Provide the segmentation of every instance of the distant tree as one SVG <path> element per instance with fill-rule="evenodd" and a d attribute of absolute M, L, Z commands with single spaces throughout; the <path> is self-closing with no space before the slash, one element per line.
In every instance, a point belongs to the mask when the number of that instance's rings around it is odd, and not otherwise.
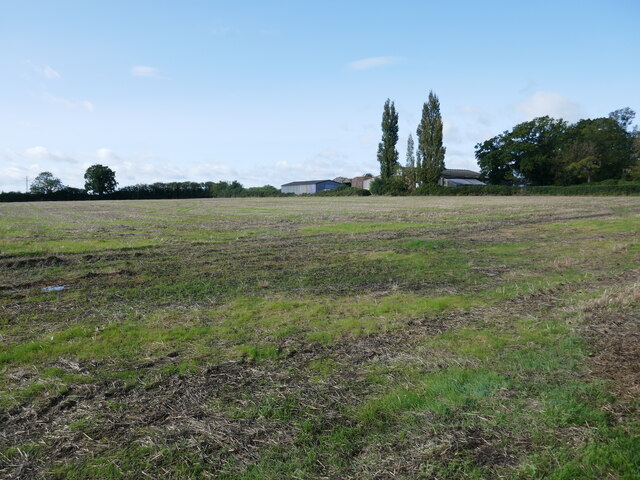
<path fill-rule="evenodd" d="M 85 190 L 101 196 L 105 194 L 113 193 L 118 185 L 115 179 L 115 172 L 108 167 L 98 164 L 96 164 L 89 167 L 84 174 L 85 184 Z"/>
<path fill-rule="evenodd" d="M 42 172 L 36 176 L 30 187 L 30 192 L 34 194 L 50 194 L 55 192 L 60 191 L 65 188 L 60 179 L 55 177 L 51 172 L 44 171 L 46 172 Z"/>
<path fill-rule="evenodd" d="M 633 133 L 628 131 L 624 126 L 628 127 L 631 120 L 628 112 L 616 120 L 616 112 L 612 112 L 611 116 L 592 119 L 583 119 L 570 126 L 565 136 L 565 143 L 569 140 L 593 145 L 593 152 L 585 156 L 594 156 L 598 161 L 600 167 L 592 172 L 592 181 L 598 181 L 621 178 L 631 165 L 633 161 Z"/>
<path fill-rule="evenodd" d="M 517 159 L 517 173 L 525 178 L 526 182 L 535 185 L 551 185 L 555 183 L 559 173 L 562 169 L 562 165 L 559 161 L 559 154 L 567 127 L 567 123 L 563 120 L 557 120 L 547 116 L 536 118 L 531 121 L 522 123 L 514 127 L 510 135 L 511 154 Z"/>
<path fill-rule="evenodd" d="M 233 181 L 229 183 L 225 181 L 221 181 L 213 184 L 210 189 L 210 195 L 215 198 L 222 198 L 235 197 L 242 196 L 245 190 L 243 186 L 237 181 Z"/>
<path fill-rule="evenodd" d="M 384 179 L 389 179 L 396 173 L 398 166 L 398 153 L 396 149 L 396 145 L 398 140 L 398 115 L 395 109 L 394 103 L 387 99 L 384 106 L 382 121 L 382 138 L 378 148 L 377 158 L 380 164 L 381 177 Z"/>
<path fill-rule="evenodd" d="M 483 177 L 491 184 L 514 183 L 528 183 L 536 185 L 552 185 L 558 176 L 558 172 L 563 170 L 563 166 L 559 159 L 560 148 L 564 139 L 567 126 L 566 122 L 545 116 L 536 118 L 530 121 L 516 125 L 511 131 L 506 131 L 499 135 L 476 145 L 476 157 Z"/>
<path fill-rule="evenodd" d="M 371 183 L 370 190 L 373 195 L 390 195 L 394 196 L 401 195 L 406 195 L 408 192 L 408 188 L 405 180 L 400 176 L 396 175 L 385 179 L 382 177 L 376 179 Z"/>
<path fill-rule="evenodd" d="M 415 153 L 414 146 L 414 142 L 411 134 L 410 133 L 407 141 L 406 162 L 404 172 L 405 179 L 407 183 L 409 190 L 414 190 L 416 186 L 417 182 L 417 173 Z"/>
<path fill-rule="evenodd" d="M 590 183 L 593 175 L 601 166 L 600 162 L 593 156 L 589 156 L 581 159 L 570 164 L 566 167 L 569 172 L 575 173 L 578 178 L 586 178 L 588 184 Z"/>
<path fill-rule="evenodd" d="M 423 105 L 421 121 L 417 129 L 419 169 L 419 182 L 422 184 L 437 184 L 445 165 L 444 158 L 445 160 L 446 147 L 443 146 L 443 124 L 440 109 L 440 105 L 438 97 L 430 90 L 427 102 Z"/>
<path fill-rule="evenodd" d="M 590 183 L 594 174 L 601 166 L 596 146 L 593 142 L 587 141 L 573 141 L 564 146 L 561 158 L 562 162 L 565 166 L 565 171 L 566 175 L 563 179 L 559 173 L 556 183 L 567 184 L 579 183 L 585 180 Z"/>

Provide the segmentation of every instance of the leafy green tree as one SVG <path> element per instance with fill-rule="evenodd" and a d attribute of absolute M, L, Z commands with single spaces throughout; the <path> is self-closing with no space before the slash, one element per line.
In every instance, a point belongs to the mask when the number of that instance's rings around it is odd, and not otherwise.
<path fill-rule="evenodd" d="M 566 167 L 569 172 L 575 173 L 578 178 L 585 178 L 589 184 L 593 175 L 601 166 L 599 161 L 593 156 L 589 156 L 581 159 L 570 164 Z"/>
<path fill-rule="evenodd" d="M 444 158 L 445 160 L 446 147 L 443 146 L 443 124 L 440 109 L 440 105 L 438 97 L 430 90 L 427 102 L 423 105 L 421 121 L 417 129 L 418 147 L 418 155 L 419 163 L 418 165 L 419 175 L 418 179 L 421 184 L 437 184 L 445 165 Z"/>
<path fill-rule="evenodd" d="M 592 172 L 592 181 L 599 181 L 610 179 L 618 179 L 622 177 L 631 165 L 633 161 L 633 134 L 625 129 L 631 120 L 616 120 L 613 115 L 617 112 L 612 112 L 611 116 L 593 119 L 583 119 L 570 126 L 565 137 L 565 142 L 570 141 L 585 143 L 593 145 L 593 152 L 582 157 L 593 156 L 599 161 L 599 167 Z M 577 158 L 573 161 L 582 159 Z"/>
<path fill-rule="evenodd" d="M 564 120 L 557 120 L 546 116 L 537 118 L 531 121 L 521 123 L 514 128 L 510 136 L 511 152 L 516 158 L 518 163 L 517 172 L 524 177 L 528 183 L 535 185 L 553 185 L 562 167 L 558 159 L 567 124 Z"/>
<path fill-rule="evenodd" d="M 556 184 L 561 184 L 566 185 L 584 182 L 586 180 L 589 184 L 594 174 L 601 166 L 596 146 L 592 141 L 575 141 L 565 140 L 566 144 L 562 146 L 561 160 L 564 166 L 564 174 L 558 173 L 556 177 Z"/>
<path fill-rule="evenodd" d="M 371 184 L 370 190 L 373 195 L 404 195 L 408 193 L 408 188 L 404 179 L 400 176 L 396 175 L 388 178 L 381 177 L 374 180 Z"/>
<path fill-rule="evenodd" d="M 399 155 L 396 146 L 398 139 L 398 115 L 395 109 L 394 103 L 387 99 L 384 106 L 382 121 L 382 138 L 378 148 L 377 158 L 380 164 L 381 177 L 384 179 L 389 179 L 395 174 L 399 165 L 398 160 Z"/>
<path fill-rule="evenodd" d="M 34 194 L 50 194 L 55 192 L 60 191 L 65 188 L 60 179 L 54 176 L 51 172 L 46 171 L 42 172 L 36 176 L 30 187 L 30 192 Z"/>
<path fill-rule="evenodd" d="M 537 118 L 517 125 L 510 131 L 506 131 L 499 135 L 476 145 L 476 158 L 480 167 L 483 177 L 493 184 L 525 182 L 536 185 L 548 185 L 553 184 L 558 172 L 562 170 L 562 165 L 559 161 L 560 148 L 567 125 L 563 120 L 556 120 L 546 116 Z"/>
<path fill-rule="evenodd" d="M 114 192 L 118 184 L 115 179 L 115 172 L 108 167 L 98 164 L 96 164 L 89 167 L 84 174 L 85 184 L 85 190 L 94 194 L 100 195 L 100 196 Z"/>
<path fill-rule="evenodd" d="M 221 181 L 212 185 L 210 189 L 211 197 L 218 198 L 224 198 L 237 197 L 242 196 L 245 191 L 244 186 L 235 180 L 230 183 L 225 181 Z"/>

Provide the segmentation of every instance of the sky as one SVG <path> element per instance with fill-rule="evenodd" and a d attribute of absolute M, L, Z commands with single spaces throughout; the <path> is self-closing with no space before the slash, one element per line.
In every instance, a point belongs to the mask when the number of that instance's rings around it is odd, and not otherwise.
<path fill-rule="evenodd" d="M 533 117 L 548 115 L 570 121 L 603 116 L 624 106 L 640 112 L 640 0 L 445 1 L 214 1 L 64 1 L 0 0 L 0 191 L 25 191 L 25 176 L 32 180 L 39 172 L 50 171 L 66 185 L 83 188 L 85 168 L 97 163 L 113 168 L 120 186 L 154 182 L 239 180 L 244 186 L 280 185 L 286 182 L 380 173 L 376 156 L 384 101 L 390 97 L 399 112 L 399 161 L 404 164 L 408 134 L 414 135 L 430 89 L 440 98 L 447 167 L 476 169 L 474 146 Z"/>

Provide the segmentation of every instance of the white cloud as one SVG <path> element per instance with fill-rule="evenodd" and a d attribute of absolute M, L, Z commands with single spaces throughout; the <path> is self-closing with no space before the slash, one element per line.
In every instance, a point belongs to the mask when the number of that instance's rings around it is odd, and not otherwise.
<path fill-rule="evenodd" d="M 157 68 L 148 66 L 140 65 L 136 65 L 138 66 L 133 66 L 130 70 L 131 75 L 138 77 L 156 77 L 159 75 L 159 71 Z"/>
<path fill-rule="evenodd" d="M 0 151 L 0 191 L 24 191 L 25 177 L 32 179 L 41 171 L 50 171 L 66 185 L 82 188 L 84 184 L 83 174 L 88 167 L 97 163 L 108 166 L 116 172 L 116 179 L 121 186 L 159 182 L 184 181 L 211 181 L 243 179 L 247 174 L 227 165 L 213 161 L 207 162 L 199 162 L 185 165 L 169 161 L 150 154 L 121 155 L 108 148 L 100 148 L 90 152 L 79 152 L 67 154 L 51 150 L 43 146 L 34 146 L 21 151 Z"/>
<path fill-rule="evenodd" d="M 36 162 L 43 162 L 47 163 L 52 162 L 62 162 L 74 164 L 78 162 L 75 159 L 60 152 L 54 152 L 42 146 L 37 146 L 28 148 L 22 152 L 14 153 L 14 157 L 21 158 L 27 161 Z"/>
<path fill-rule="evenodd" d="M 44 78 L 49 79 L 60 79 L 61 75 L 55 70 L 51 67 L 47 65 L 43 66 L 37 65 L 29 61 L 27 62 L 36 73 Z"/>
<path fill-rule="evenodd" d="M 95 108 L 92 102 L 86 100 L 79 102 L 75 102 L 64 98 L 58 97 L 48 92 L 42 93 L 42 99 L 52 104 L 58 105 L 63 107 L 68 110 L 72 110 L 83 109 L 89 112 L 93 112 Z"/>
<path fill-rule="evenodd" d="M 537 117 L 548 115 L 555 118 L 560 118 L 571 121 L 578 120 L 583 114 L 583 109 L 581 105 L 557 92 L 540 91 L 535 93 L 520 103 L 516 105 L 516 109 L 527 121 Z"/>
<path fill-rule="evenodd" d="M 379 57 L 374 57 L 361 59 L 351 62 L 347 65 L 349 69 L 358 71 L 365 70 L 373 68 L 386 66 L 394 64 L 401 60 L 399 57 L 387 56 L 383 56 Z"/>

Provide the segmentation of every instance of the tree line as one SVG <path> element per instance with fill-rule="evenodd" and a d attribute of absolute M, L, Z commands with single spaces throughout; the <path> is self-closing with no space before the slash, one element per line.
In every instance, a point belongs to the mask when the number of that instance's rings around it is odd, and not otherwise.
<path fill-rule="evenodd" d="M 64 185 L 60 178 L 47 171 L 40 173 L 33 181 L 30 186 L 29 192 L 0 192 L 0 201 L 8 202 L 17 201 L 50 200 L 76 200 L 105 199 L 119 200 L 128 199 L 163 199 L 196 198 L 251 197 L 264 197 L 287 196 L 278 189 L 269 185 L 246 188 L 237 181 L 228 182 L 224 181 L 215 182 L 211 181 L 203 182 L 158 182 L 150 184 L 139 184 L 117 188 L 116 173 L 107 166 L 96 164 L 87 169 L 84 176 L 85 182 L 84 189 L 71 187 Z"/>
<path fill-rule="evenodd" d="M 423 105 L 421 119 L 416 129 L 417 149 L 411 134 L 408 136 L 406 162 L 404 166 L 400 166 L 398 153 L 396 146 L 398 139 L 398 122 L 399 116 L 395 108 L 395 104 L 388 98 L 384 105 L 382 119 L 382 138 L 378 147 L 377 159 L 380 164 L 380 178 L 372 183 L 372 193 L 381 194 L 400 194 L 413 191 L 416 187 L 424 185 L 436 185 L 445 167 L 445 158 L 446 148 L 443 144 L 443 124 L 438 96 L 430 90 L 427 101 Z"/>
<path fill-rule="evenodd" d="M 636 127 L 630 128 L 636 113 L 628 107 L 611 112 L 607 117 L 580 120 L 573 124 L 546 116 L 518 124 L 512 129 L 476 145 L 475 155 L 483 177 L 490 183 L 496 185 L 554 185 L 563 186 L 617 179 L 640 180 L 640 133 Z"/>

